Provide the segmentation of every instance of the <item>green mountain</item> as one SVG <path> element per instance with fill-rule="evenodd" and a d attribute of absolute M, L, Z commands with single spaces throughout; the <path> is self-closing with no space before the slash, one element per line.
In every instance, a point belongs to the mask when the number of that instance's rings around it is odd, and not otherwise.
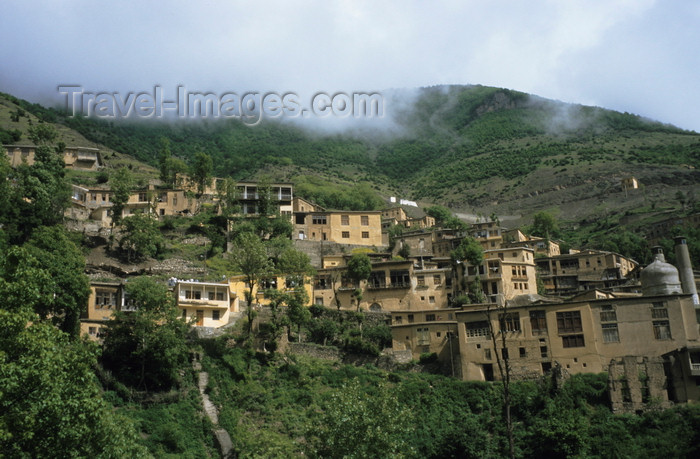
<path fill-rule="evenodd" d="M 380 194 L 445 205 L 468 216 L 496 214 L 513 225 L 524 223 L 528 215 L 546 209 L 565 221 L 579 222 L 594 217 L 638 212 L 642 208 L 659 211 L 677 207 L 676 192 L 690 194 L 700 181 L 700 134 L 625 113 L 553 101 L 512 90 L 480 86 L 443 86 L 411 90 L 392 91 L 385 99 L 389 119 L 377 126 L 391 125 L 390 133 L 356 130 L 343 134 L 304 130 L 298 123 L 267 121 L 251 128 L 236 120 L 184 122 L 108 121 L 76 117 L 5 96 L 43 121 L 66 126 L 88 140 L 155 166 L 161 137 L 170 138 L 172 153 L 186 159 L 203 150 L 214 158 L 215 175 L 249 179 L 264 173 L 277 180 L 293 180 L 313 197 L 313 191 L 330 183 L 365 183 Z M 639 179 L 644 189 L 623 194 L 619 180 L 631 175 Z M 1 126 L 10 132 L 11 126 Z"/>

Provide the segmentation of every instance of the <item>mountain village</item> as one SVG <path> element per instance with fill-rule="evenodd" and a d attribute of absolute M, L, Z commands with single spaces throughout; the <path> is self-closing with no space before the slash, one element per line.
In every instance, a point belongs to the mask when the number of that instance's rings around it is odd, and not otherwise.
<path fill-rule="evenodd" d="M 392 197 L 382 211 L 329 210 L 295 194 L 292 183 L 237 182 L 238 211 L 244 216 L 257 214 L 263 192 L 271 197 L 275 214 L 291 220 L 293 247 L 307 254 L 316 273 L 303 276 L 308 304 L 366 313 L 391 326 L 392 346 L 382 353 L 400 364 L 429 358 L 441 364 L 446 373 L 462 380 L 491 381 L 505 378 L 534 379 L 547 375 L 608 372 L 610 399 L 615 412 L 644 411 L 648 406 L 700 400 L 700 305 L 697 292 L 698 273 L 693 271 L 685 238 L 675 238 L 676 267 L 666 262 L 661 248 L 654 249 L 653 262 L 645 266 L 621 254 L 599 250 L 560 250 L 561 241 L 529 235 L 517 228 L 504 228 L 496 217 L 482 219 L 459 229 L 438 226 L 434 217 L 420 214 L 414 202 L 399 206 Z M 168 282 L 183 320 L 191 321 L 201 336 L 218 336 L 244 316 L 248 307 L 264 311 L 270 304 L 269 290 L 287 291 L 297 286 L 296 276 L 279 274 L 262 280 L 252 290 L 253 305 L 246 303 L 245 289 L 250 288 L 243 275 L 233 275 L 216 282 L 193 279 L 178 279 L 174 272 Z M 124 207 L 122 218 L 142 212 L 158 219 L 176 216 L 194 216 L 205 206 L 216 209 L 220 205 L 216 178 L 196 195 L 194 183 L 184 178 L 173 188 L 155 182 L 142 189 L 134 189 Z M 107 239 L 112 225 L 112 191 L 108 184 L 88 186 L 74 184 L 65 222 L 70 229 Z M 89 302 L 81 318 L 81 333 L 97 341 L 115 310 L 128 311 L 135 307 L 124 291 L 125 280 L 92 280 Z M 98 149 L 68 147 L 63 155 L 66 167 L 97 172 L 104 164 Z M 349 275 L 348 264 L 356 254 L 364 254 L 371 262 L 370 274 L 361 280 Z M 33 162 L 33 147 L 8 145 L 6 149 L 12 166 Z M 466 238 L 478 242 L 482 255 L 474 264 L 459 249 Z M 639 184 L 631 176 L 619 184 L 626 193 L 634 193 Z M 651 240 L 664 234 L 659 224 L 648 234 Z M 700 216 L 694 215 L 686 223 L 699 225 Z"/>

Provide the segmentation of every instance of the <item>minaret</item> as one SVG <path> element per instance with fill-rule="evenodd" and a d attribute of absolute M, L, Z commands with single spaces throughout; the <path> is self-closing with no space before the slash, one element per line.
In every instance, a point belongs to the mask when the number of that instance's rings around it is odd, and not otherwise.
<path fill-rule="evenodd" d="M 698 295 L 691 264 L 686 238 L 682 236 L 674 237 L 675 246 L 676 262 L 682 287 L 683 293 L 692 295 L 694 305 L 700 305 L 700 301 Z"/>

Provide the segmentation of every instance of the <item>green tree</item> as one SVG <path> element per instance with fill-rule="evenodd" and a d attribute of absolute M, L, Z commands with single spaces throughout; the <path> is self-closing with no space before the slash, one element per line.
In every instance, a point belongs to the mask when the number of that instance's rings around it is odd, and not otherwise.
<path fill-rule="evenodd" d="M 221 212 L 221 216 L 226 220 L 226 237 L 227 251 L 230 241 L 230 229 L 233 217 L 240 212 L 240 194 L 238 190 L 237 184 L 232 178 L 228 177 L 223 180 L 217 182 L 217 192 L 219 200 L 219 207 Z"/>
<path fill-rule="evenodd" d="M 0 200 L 0 222 L 10 242 L 20 244 L 27 240 L 35 228 L 54 225 L 62 223 L 64 212 L 70 201 L 70 189 L 65 179 L 65 166 L 62 153 L 62 146 L 54 147 L 50 145 L 57 137 L 56 130 L 51 126 L 43 124 L 30 128 L 30 137 L 37 146 L 35 150 L 35 162 L 31 166 L 23 164 L 11 169 L 4 154 L 0 168 L 0 190 L 3 196 Z"/>
<path fill-rule="evenodd" d="M 115 414 L 111 408 L 103 399 L 92 370 L 96 363 L 97 350 L 94 344 L 72 339 L 49 322 L 40 320 L 34 311 L 41 308 L 42 304 L 52 300 L 56 284 L 50 271 L 39 267 L 39 262 L 27 249 L 14 246 L 0 256 L 0 325 L 0 435 L 0 451 L 6 457 L 147 457 L 146 451 L 139 446 L 135 431 L 128 421 Z"/>
<path fill-rule="evenodd" d="M 481 265 L 483 262 L 483 249 L 480 243 L 471 237 L 465 237 L 457 248 L 451 252 L 451 259 L 456 262 L 467 261 L 470 265 L 475 266 Z"/>
<path fill-rule="evenodd" d="M 271 188 L 271 182 L 269 177 L 265 176 L 258 181 L 257 188 L 258 199 L 257 204 L 257 212 L 261 218 L 266 218 L 277 213 L 277 210 L 273 204 L 273 200 Z"/>
<path fill-rule="evenodd" d="M 361 281 L 368 279 L 372 270 L 371 261 L 368 255 L 364 253 L 360 253 L 352 256 L 348 262 L 347 268 L 348 276 L 355 284 L 357 288 L 355 290 L 353 294 L 356 298 L 358 312 L 360 309 L 361 294 L 360 285 Z"/>
<path fill-rule="evenodd" d="M 112 204 L 111 211 L 111 217 L 110 234 L 112 234 L 114 227 L 121 225 L 123 211 L 128 201 L 134 185 L 133 177 L 130 171 L 125 167 L 121 167 L 114 172 L 109 181 L 110 183 L 111 194 L 110 199 Z M 111 236 L 110 241 L 111 244 Z"/>
<path fill-rule="evenodd" d="M 467 237 L 462 240 L 460 244 L 455 250 L 451 252 L 451 257 L 454 263 L 461 263 L 463 271 L 465 276 L 469 266 L 476 267 L 480 266 L 483 262 L 483 250 L 481 244 L 473 238 Z M 472 303 L 482 303 L 485 299 L 481 289 L 481 282 L 477 272 L 475 280 L 468 286 L 468 297 Z"/>
<path fill-rule="evenodd" d="M 434 217 L 437 225 L 446 228 L 461 230 L 467 229 L 467 225 L 453 214 L 449 209 L 443 206 L 436 205 L 424 209 L 427 215 Z"/>
<path fill-rule="evenodd" d="M 141 277 L 129 281 L 125 288 L 129 301 L 133 302 L 136 310 L 127 312 L 119 311 L 115 313 L 113 320 L 108 322 L 104 342 L 104 347 L 102 360 L 106 368 L 110 369 L 119 380 L 132 387 L 142 390 L 168 390 L 178 382 L 180 371 L 187 366 L 188 349 L 186 338 L 188 326 L 179 316 L 174 297 L 165 286 L 147 277 Z"/>
<path fill-rule="evenodd" d="M 189 169 L 186 163 L 181 159 L 176 157 L 172 157 L 167 158 L 166 164 L 168 172 L 167 185 L 172 187 L 176 187 L 181 185 L 179 178 L 180 175 L 187 173 Z"/>
<path fill-rule="evenodd" d="M 252 336 L 252 327 L 255 316 L 254 301 L 253 291 L 260 280 L 270 275 L 273 271 L 273 266 L 270 261 L 264 244 L 255 234 L 245 232 L 238 235 L 233 244 L 232 249 L 229 255 L 229 269 L 234 273 L 238 273 L 243 274 L 246 280 L 247 287 L 245 291 L 246 307 L 248 322 L 248 335 Z"/>
<path fill-rule="evenodd" d="M 557 220 L 550 214 L 546 212 L 539 212 L 533 216 L 533 223 L 529 231 L 534 235 L 546 238 L 547 239 L 560 237 L 560 231 Z"/>
<path fill-rule="evenodd" d="M 151 215 L 141 213 L 137 213 L 123 220 L 123 229 L 119 245 L 121 251 L 126 257 L 129 262 L 143 259 L 147 257 L 155 257 L 164 251 L 164 239 L 160 231 L 157 220 Z"/>
<path fill-rule="evenodd" d="M 38 266 L 51 275 L 53 290 L 50 300 L 41 302 L 35 310 L 42 319 L 49 318 L 65 332 L 74 338 L 78 338 L 81 313 L 85 310 L 90 292 L 89 281 L 85 273 L 85 260 L 80 250 L 69 238 L 63 226 L 54 226 L 52 227 L 41 227 L 35 230 L 25 247 L 28 253 L 38 262 Z"/>
<path fill-rule="evenodd" d="M 190 174 L 195 184 L 197 185 L 198 193 L 203 194 L 207 186 L 209 186 L 211 182 L 213 169 L 213 161 L 210 155 L 202 152 L 199 152 L 194 155 L 190 168 Z"/>
<path fill-rule="evenodd" d="M 413 424 L 414 418 L 409 408 L 399 402 L 393 390 L 382 383 L 376 386 L 366 387 L 357 379 L 353 379 L 338 389 L 332 390 L 322 404 L 323 413 L 321 419 L 312 430 L 310 437 L 316 440 L 312 443 L 315 448 L 311 455 L 334 458 L 405 457 L 413 457 L 416 453 L 411 444 L 410 439 L 414 432 Z"/>

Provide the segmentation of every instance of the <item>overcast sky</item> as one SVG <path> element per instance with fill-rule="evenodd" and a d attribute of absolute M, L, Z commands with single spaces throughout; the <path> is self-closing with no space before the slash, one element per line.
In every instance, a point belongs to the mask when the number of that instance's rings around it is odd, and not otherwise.
<path fill-rule="evenodd" d="M 156 2 L 147 0 L 114 2 L 83 0 L 41 2 L 30 0 L 0 2 L 0 90 L 39 103 L 58 96 L 57 85 L 77 84 L 89 91 L 149 91 L 158 83 L 167 94 L 182 84 L 189 90 L 222 92 L 271 91 L 309 94 L 318 91 L 375 91 L 446 84 L 478 84 L 511 88 L 549 98 L 631 112 L 700 132 L 700 2 L 675 0 L 497 1 L 297 1 Z"/>

